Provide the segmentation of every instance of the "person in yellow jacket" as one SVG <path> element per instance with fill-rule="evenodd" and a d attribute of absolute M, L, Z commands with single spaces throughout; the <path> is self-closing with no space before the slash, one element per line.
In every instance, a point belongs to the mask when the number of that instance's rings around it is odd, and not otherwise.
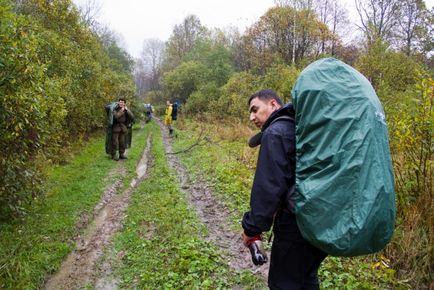
<path fill-rule="evenodd" d="M 169 100 L 166 103 L 166 107 L 164 120 L 164 124 L 166 125 L 169 130 L 169 134 L 171 135 L 173 134 L 172 121 L 172 113 L 173 109 L 172 105 Z"/>

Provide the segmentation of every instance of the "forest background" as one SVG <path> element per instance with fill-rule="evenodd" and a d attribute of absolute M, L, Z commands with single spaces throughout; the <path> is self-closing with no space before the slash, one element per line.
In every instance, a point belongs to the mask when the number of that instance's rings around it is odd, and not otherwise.
<path fill-rule="evenodd" d="M 0 151 L 0 223 L 23 217 L 34 199 L 43 194 L 44 168 L 50 165 L 66 163 L 72 151 L 90 136 L 104 131 L 106 124 L 104 106 L 120 96 L 127 97 L 134 111 L 140 114 L 143 103 L 152 103 L 161 115 L 166 99 L 182 103 L 182 116 L 197 122 L 216 123 L 224 127 L 250 132 L 245 98 L 260 88 L 274 88 L 286 102 L 291 101 L 291 89 L 302 68 L 320 57 L 333 56 L 353 66 L 366 76 L 374 87 L 386 111 L 394 170 L 398 213 L 395 235 L 378 267 L 395 270 L 397 280 L 407 280 L 417 287 L 428 287 L 433 280 L 434 249 L 433 182 L 433 137 L 434 9 L 429 10 L 421 0 L 355 0 L 360 20 L 358 27 L 359 35 L 347 45 L 342 40 L 345 35 L 350 35 L 347 13 L 338 0 L 297 0 L 279 1 L 242 34 L 235 29 L 209 29 L 194 15 L 188 16 L 173 28 L 173 33 L 166 42 L 156 39 L 145 39 L 141 58 L 133 59 L 120 45 L 116 34 L 93 19 L 92 5 L 79 9 L 70 0 L 0 0 Z"/>

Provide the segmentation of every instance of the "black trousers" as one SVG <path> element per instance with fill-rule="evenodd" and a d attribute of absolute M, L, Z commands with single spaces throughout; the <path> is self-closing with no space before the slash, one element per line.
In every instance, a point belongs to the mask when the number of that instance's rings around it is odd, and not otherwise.
<path fill-rule="evenodd" d="M 309 289 L 307 290 L 319 289 L 319 283 L 317 273 L 320 265 L 327 255 L 327 254 L 308 243 L 302 236 L 296 222 L 296 218 L 294 214 L 286 210 L 282 210 L 277 213 L 275 218 L 273 230 L 274 234 L 274 239 L 272 247 L 268 283 L 269 289 L 281 289 L 290 290 Z"/>

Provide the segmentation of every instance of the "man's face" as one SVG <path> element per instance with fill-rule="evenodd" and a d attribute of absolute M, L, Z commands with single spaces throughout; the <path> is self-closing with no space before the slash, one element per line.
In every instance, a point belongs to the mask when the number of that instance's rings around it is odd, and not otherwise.
<path fill-rule="evenodd" d="M 121 100 L 118 102 L 120 107 L 122 108 L 125 107 L 125 101 Z"/>
<path fill-rule="evenodd" d="M 264 124 L 271 114 L 279 108 L 281 106 L 274 99 L 270 100 L 261 100 L 257 97 L 251 100 L 249 108 L 250 116 L 250 121 L 252 121 L 258 128 L 262 128 Z"/>

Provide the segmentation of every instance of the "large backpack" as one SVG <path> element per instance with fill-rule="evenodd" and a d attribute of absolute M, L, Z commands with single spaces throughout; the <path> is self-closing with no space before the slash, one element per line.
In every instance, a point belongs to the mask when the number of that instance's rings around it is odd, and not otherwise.
<path fill-rule="evenodd" d="M 353 68 L 334 58 L 324 58 L 313 63 L 302 71 L 292 91 L 296 125 L 296 187 L 297 195 L 295 208 L 298 225 L 303 236 L 312 244 L 331 255 L 338 256 L 353 256 L 371 253 L 382 250 L 392 237 L 396 212 L 393 174 L 388 143 L 388 135 L 384 112 L 372 86 L 366 78 Z"/>
<path fill-rule="evenodd" d="M 177 119 L 178 103 L 176 102 L 175 101 L 172 105 L 172 112 L 171 117 L 172 115 L 172 120 L 177 120 Z"/>

